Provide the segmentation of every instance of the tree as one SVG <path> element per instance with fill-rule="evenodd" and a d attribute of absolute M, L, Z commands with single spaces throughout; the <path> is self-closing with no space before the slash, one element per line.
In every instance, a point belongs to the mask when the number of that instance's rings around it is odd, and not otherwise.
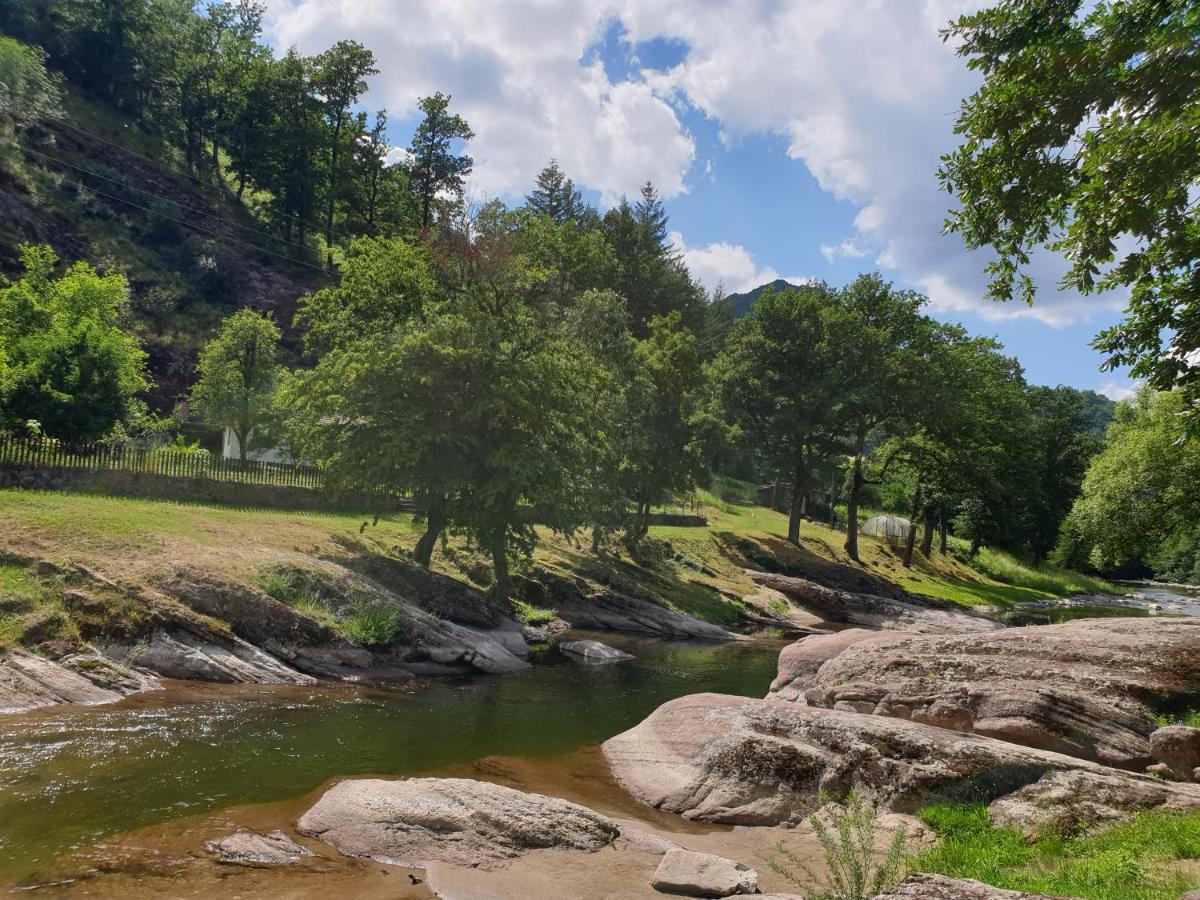
<path fill-rule="evenodd" d="M 306 326 L 305 347 L 308 352 L 319 356 L 373 334 L 392 333 L 400 326 L 419 316 L 435 302 L 439 293 L 424 247 L 409 243 L 399 238 L 368 238 L 356 239 L 351 245 L 342 266 L 340 283 L 301 298 L 296 323 Z"/>
<path fill-rule="evenodd" d="M 1195 126 L 1195 111 L 1200 104 L 1200 10 L 1191 0 L 1126 0 L 1085 5 L 1077 1 L 1033 3 L 1004 0 L 991 8 L 956 20 L 943 34 L 984 78 L 983 86 L 963 104 L 956 128 L 965 142 L 944 158 L 939 178 L 960 203 L 946 224 L 973 248 L 992 247 L 999 257 L 989 265 L 991 298 L 1009 300 L 1015 294 L 1032 303 L 1036 287 L 1025 269 L 1035 248 L 1045 246 L 1071 261 L 1061 286 L 1087 293 L 1125 286 L 1131 292 L 1125 320 L 1097 336 L 1095 346 L 1108 355 L 1104 367 L 1127 366 L 1158 389 L 1183 389 L 1193 425 L 1200 424 L 1200 278 L 1200 210 L 1194 195 L 1200 180 L 1200 131 Z"/>
<path fill-rule="evenodd" d="M 470 156 L 453 154 L 452 148 L 454 140 L 469 141 L 475 136 L 462 116 L 449 114 L 450 96 L 438 92 L 419 101 L 419 107 L 424 116 L 412 139 L 410 174 L 411 184 L 420 199 L 421 212 L 420 221 L 421 227 L 427 229 L 431 226 L 435 202 L 440 194 L 462 195 L 465 177 L 471 173 L 473 162 Z"/>
<path fill-rule="evenodd" d="M 29 420 L 37 421 L 46 435 L 72 443 L 91 441 L 105 436 L 132 411 L 136 395 L 150 386 L 145 372 L 145 355 L 135 338 L 124 333 L 117 324 L 128 295 L 127 281 L 121 275 L 102 275 L 85 262 L 74 263 L 58 278 L 54 274 L 58 259 L 49 247 L 24 245 L 19 249 L 25 272 L 22 278 L 0 290 L 0 424 L 11 427 Z"/>
<path fill-rule="evenodd" d="M 1190 581 L 1200 578 L 1200 536 L 1196 524 L 1200 519 L 1200 438 L 1194 435 L 1180 436 L 1180 421 L 1188 403 L 1181 391 L 1158 392 L 1146 387 L 1133 398 L 1119 405 L 1102 451 L 1092 459 L 1083 481 L 1082 491 L 1064 524 L 1056 556 L 1059 562 L 1111 572 L 1153 569 L 1159 574 Z"/>
<path fill-rule="evenodd" d="M 267 420 L 275 400 L 281 369 L 277 359 L 280 330 L 270 316 L 244 307 L 224 320 L 217 335 L 201 351 L 197 367 L 199 377 L 192 393 L 192 403 L 209 424 L 231 428 L 238 439 L 241 463 L 245 463 L 251 433 L 255 426 Z"/>
<path fill-rule="evenodd" d="M 537 188 L 526 197 L 526 207 L 537 214 L 547 216 L 559 225 L 578 217 L 583 212 L 584 206 L 580 193 L 553 158 L 539 174 L 536 180 Z"/>
<path fill-rule="evenodd" d="M 39 48 L 32 47 L 0 34 L 0 134 L 7 135 L 24 130 L 45 120 L 61 115 L 61 91 L 55 78 L 47 72 L 45 65 L 45 53 Z"/>
<path fill-rule="evenodd" d="M 327 133 L 327 149 L 328 155 L 325 206 L 325 238 L 328 254 L 328 263 L 332 266 L 332 249 L 334 242 L 334 214 L 343 175 L 342 170 L 348 144 L 352 146 L 353 140 L 347 141 L 347 125 L 355 121 L 351 113 L 352 108 L 367 88 L 366 77 L 378 74 L 373 53 L 361 44 L 352 40 L 342 40 L 314 58 L 313 83 L 321 102 Z"/>
<path fill-rule="evenodd" d="M 863 468 L 869 439 L 879 443 L 910 432 L 917 413 L 916 404 L 929 380 L 924 356 L 932 323 L 919 314 L 927 299 L 915 292 L 898 290 L 875 274 L 863 274 L 839 292 L 837 306 L 830 311 L 830 335 L 839 343 L 840 383 L 836 391 L 837 415 L 851 459 L 847 496 L 847 533 L 845 548 L 851 558 L 858 561 L 858 511 L 863 492 L 869 480 Z"/>
<path fill-rule="evenodd" d="M 624 200 L 604 215 L 603 228 L 617 259 L 617 271 L 609 286 L 626 298 L 629 304 L 633 333 L 639 337 L 647 337 L 651 320 L 678 310 L 684 326 L 698 333 L 703 329 L 706 307 L 702 288 L 693 281 L 677 250 L 669 241 L 667 213 L 657 191 L 647 181 L 635 206 Z"/>
<path fill-rule="evenodd" d="M 827 329 L 827 318 L 836 303 L 835 292 L 821 283 L 794 289 L 764 292 L 735 329 L 725 349 L 713 366 L 726 414 L 757 448 L 766 468 L 773 473 L 784 473 L 792 479 L 792 499 L 787 540 L 798 544 L 801 515 L 815 465 L 837 447 L 840 441 L 836 411 L 837 390 L 841 379 L 840 359 Z"/>

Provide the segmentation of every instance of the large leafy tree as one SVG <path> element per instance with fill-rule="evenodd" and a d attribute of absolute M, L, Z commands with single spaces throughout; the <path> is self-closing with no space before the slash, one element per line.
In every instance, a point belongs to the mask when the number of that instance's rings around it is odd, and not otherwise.
<path fill-rule="evenodd" d="M 129 291 L 123 275 L 100 275 L 87 263 L 77 262 L 56 278 L 57 258 L 49 247 L 25 245 L 20 249 L 25 275 L 7 287 L 0 288 L 0 416 L 0 423 L 11 427 L 35 419 L 47 435 L 72 443 L 101 439 L 132 412 L 135 396 L 149 386 L 145 371 L 145 355 L 136 340 L 119 329 L 119 319 Z"/>
<path fill-rule="evenodd" d="M 57 81 L 46 69 L 44 52 L 38 48 L 28 46 L 14 39 L 0 35 L 0 135 L 7 136 L 61 114 L 61 92 Z"/>
<path fill-rule="evenodd" d="M 1088 565 L 1106 571 L 1151 567 L 1159 573 L 1181 580 L 1194 581 L 1200 577 L 1200 439 L 1193 435 L 1180 441 L 1177 421 L 1187 406 L 1181 391 L 1156 392 L 1148 388 L 1119 406 L 1102 451 L 1093 458 L 1083 481 L 1082 491 L 1064 524 L 1058 554 L 1061 561 L 1078 566 Z"/>
<path fill-rule="evenodd" d="M 814 284 L 782 291 L 765 291 L 734 331 L 713 367 L 726 413 L 756 449 L 766 470 L 784 474 L 792 480 L 792 499 L 787 539 L 798 544 L 803 501 L 811 486 L 814 469 L 842 440 L 836 405 L 842 374 L 841 359 L 828 329 L 829 316 L 837 301 L 835 292 L 823 284 Z"/>
<path fill-rule="evenodd" d="M 245 463 L 252 429 L 270 419 L 282 371 L 278 359 L 279 329 L 270 316 L 244 307 L 224 320 L 217 335 L 201 351 L 197 367 L 198 379 L 192 391 L 192 403 L 209 424 L 231 428 L 238 440 L 241 463 Z"/>
<path fill-rule="evenodd" d="M 411 143 L 410 182 L 420 201 L 420 226 L 428 229 L 432 223 L 439 195 L 445 194 L 461 196 L 466 176 L 472 171 L 473 161 L 469 155 L 454 153 L 455 141 L 470 141 L 475 136 L 465 120 L 459 114 L 451 114 L 449 110 L 450 96 L 438 92 L 419 101 L 419 107 L 424 117 L 415 132 Z"/>
<path fill-rule="evenodd" d="M 1192 0 L 1107 0 L 1093 5 L 1077 0 L 1007 0 L 957 20 L 944 32 L 985 82 L 963 105 L 956 127 L 964 143 L 944 159 L 940 175 L 945 187 L 960 200 L 946 227 L 962 234 L 970 248 L 994 248 L 989 294 L 996 299 L 1034 299 L 1035 285 L 1025 269 L 1035 248 L 1045 245 L 1071 262 L 1060 286 L 1086 292 L 1125 287 L 1130 295 L 1125 321 L 1099 335 L 1094 345 L 1107 354 L 1106 366 L 1132 365 L 1132 372 L 1164 390 L 1177 386 L 1184 392 L 1193 426 L 1200 421 L 1200 209 L 1195 200 L 1200 181 L 1200 9 Z"/>

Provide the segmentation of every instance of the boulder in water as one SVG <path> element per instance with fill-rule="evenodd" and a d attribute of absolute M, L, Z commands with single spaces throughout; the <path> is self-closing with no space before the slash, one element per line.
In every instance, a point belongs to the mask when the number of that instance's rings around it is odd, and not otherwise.
<path fill-rule="evenodd" d="M 205 849 L 217 856 L 219 862 L 238 865 L 281 865 L 294 862 L 304 857 L 315 856 L 314 852 L 294 841 L 280 830 L 264 834 L 246 830 L 241 830 L 222 839 L 206 842 Z"/>
<path fill-rule="evenodd" d="M 624 652 L 595 640 L 576 640 L 560 642 L 558 646 L 560 651 L 576 661 L 591 665 L 600 665 L 634 659 L 633 655 Z"/>

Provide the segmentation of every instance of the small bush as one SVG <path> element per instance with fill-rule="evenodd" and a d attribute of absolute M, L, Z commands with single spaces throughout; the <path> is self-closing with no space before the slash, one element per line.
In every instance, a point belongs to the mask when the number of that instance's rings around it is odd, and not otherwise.
<path fill-rule="evenodd" d="M 554 619 L 557 615 L 557 611 L 552 609 L 539 608 L 530 603 L 515 598 L 512 602 L 515 617 L 521 624 L 533 626 L 546 623 Z"/>
<path fill-rule="evenodd" d="M 387 603 L 377 602 L 360 606 L 351 614 L 343 618 L 339 623 L 342 631 L 349 639 L 365 647 L 381 646 L 391 643 L 400 631 L 401 617 L 399 609 Z"/>
<path fill-rule="evenodd" d="M 906 831 L 903 827 L 897 830 L 885 854 L 880 857 L 875 851 L 876 809 L 852 792 L 843 804 L 826 803 L 820 812 L 810 816 L 809 821 L 822 847 L 829 874 L 825 879 L 816 875 L 799 855 L 781 842 L 776 848 L 780 855 L 767 861 L 772 869 L 794 884 L 807 889 L 806 895 L 814 900 L 866 900 L 895 886 L 904 876 Z"/>
<path fill-rule="evenodd" d="M 258 586 L 271 597 L 282 602 L 293 603 L 298 600 L 297 581 L 295 573 L 281 569 L 269 569 L 260 573 L 257 579 Z"/>

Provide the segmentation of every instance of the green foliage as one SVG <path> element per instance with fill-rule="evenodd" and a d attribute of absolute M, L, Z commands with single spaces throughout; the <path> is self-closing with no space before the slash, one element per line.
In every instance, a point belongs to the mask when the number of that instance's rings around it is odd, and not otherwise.
<path fill-rule="evenodd" d="M 963 878 L 973 878 L 998 888 L 1099 900 L 1169 900 L 1197 884 L 1197 878 L 1169 868 L 1174 861 L 1200 858 L 1200 815 L 1195 813 L 1147 812 L 1137 814 L 1130 822 L 1095 833 L 1068 837 L 1047 831 L 1031 843 L 1019 830 L 992 826 L 984 805 L 937 804 L 920 810 L 919 817 L 937 832 L 942 843 L 912 860 L 914 869 Z"/>
<path fill-rule="evenodd" d="M 965 561 L 978 571 L 990 578 L 1001 583 L 1029 589 L 1054 596 L 1063 597 L 1073 594 L 1097 594 L 1114 593 L 1117 589 L 1108 582 L 1073 571 L 1046 564 L 1035 566 L 1002 551 L 984 547 L 971 556 L 967 556 Z"/>
<path fill-rule="evenodd" d="M 907 833 L 903 827 L 897 829 L 886 851 L 881 856 L 875 849 L 877 809 L 852 793 L 843 803 L 825 803 L 820 810 L 809 817 L 809 822 L 822 848 L 829 875 L 822 877 L 813 872 L 801 856 L 781 842 L 776 849 L 780 855 L 769 860 L 771 868 L 797 886 L 805 888 L 805 896 L 821 900 L 867 900 L 894 887 L 904 876 Z"/>
<path fill-rule="evenodd" d="M 557 617 L 557 611 L 552 609 L 539 608 L 528 602 L 518 599 L 512 599 L 511 602 L 516 620 L 522 624 L 534 626 L 546 623 Z"/>
<path fill-rule="evenodd" d="M 47 72 L 45 65 L 45 53 L 39 48 L 28 46 L 14 39 L 0 34 L 0 135 L 11 135 L 44 121 L 61 115 L 61 92 L 57 79 Z"/>
<path fill-rule="evenodd" d="M 281 375 L 277 359 L 280 331 L 269 316 L 244 307 L 224 321 L 217 336 L 203 348 L 197 368 L 199 377 L 192 394 L 193 403 L 209 425 L 229 426 L 237 436 L 242 460 L 245 460 L 252 428 L 266 421 L 276 401 L 276 393 Z"/>
<path fill-rule="evenodd" d="M 339 621 L 339 629 L 351 640 L 365 647 L 384 646 L 392 642 L 399 633 L 403 622 L 400 611 L 395 605 L 384 602 L 362 604 L 353 612 Z"/>
<path fill-rule="evenodd" d="M 552 159 L 536 178 L 536 189 L 526 196 L 526 207 L 536 214 L 548 217 L 555 224 L 561 225 L 584 214 L 585 209 L 580 193 L 559 166 L 556 160 Z"/>
<path fill-rule="evenodd" d="M 1162 573 L 1192 579 L 1200 577 L 1200 553 L 1196 523 L 1200 515 L 1200 437 L 1180 434 L 1187 402 L 1181 391 L 1159 392 L 1147 389 L 1119 406 L 1102 452 L 1093 459 L 1082 484 L 1082 491 L 1063 527 L 1056 558 L 1066 565 L 1089 565 L 1102 571 L 1115 571 L 1145 563 Z"/>
<path fill-rule="evenodd" d="M 420 227 L 429 228 L 442 195 L 460 197 L 464 186 L 464 179 L 472 172 L 473 162 L 470 156 L 453 153 L 454 141 L 469 141 L 475 136 L 462 116 L 449 113 L 450 96 L 438 92 L 420 100 L 418 106 L 424 117 L 414 133 L 410 149 L 411 157 L 410 178 L 413 189 L 419 199 L 421 208 Z"/>
<path fill-rule="evenodd" d="M 1194 76 L 1200 44 L 1200 10 L 1189 0 L 1124 0 L 1094 4 L 1004 2 L 960 18 L 944 34 L 984 79 L 982 87 L 964 103 L 956 126 L 964 144 L 943 159 L 941 181 L 961 204 L 946 223 L 972 248 L 991 247 L 999 257 L 988 266 L 992 298 L 1034 300 L 1035 285 L 1025 270 L 1036 247 L 1045 246 L 1069 259 L 1070 267 L 1059 285 L 1085 294 L 1123 286 L 1131 292 L 1125 321 L 1098 336 L 1094 346 L 1108 354 L 1106 366 L 1133 365 L 1133 373 L 1160 389 L 1182 388 L 1187 415 L 1195 421 L 1200 397 L 1200 370 L 1188 357 L 1200 347 L 1200 287 L 1193 276 L 1200 254 L 1200 214 L 1192 192 L 1200 179 L 1200 133 L 1196 128 L 1200 83 Z M 1118 255 L 1117 240 L 1130 250 Z"/>
<path fill-rule="evenodd" d="M 20 251 L 26 274 L 18 281 L 0 289 L 0 426 L 12 427 L 30 420 L 37 421 L 46 435 L 72 443 L 101 439 L 132 412 L 135 395 L 149 387 L 144 368 L 146 358 L 137 341 L 118 326 L 127 295 L 127 283 L 121 275 L 101 275 L 85 262 L 72 265 L 59 277 L 54 276 L 57 258 L 49 247 L 23 246 Z"/>

